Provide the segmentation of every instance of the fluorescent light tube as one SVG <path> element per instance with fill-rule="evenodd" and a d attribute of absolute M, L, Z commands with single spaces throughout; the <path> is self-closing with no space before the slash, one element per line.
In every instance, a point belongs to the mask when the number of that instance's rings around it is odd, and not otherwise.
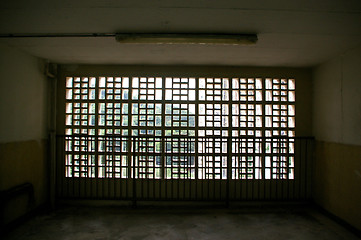
<path fill-rule="evenodd" d="M 120 43 L 134 44 L 201 44 L 234 45 L 251 45 L 256 43 L 258 39 L 256 34 L 116 34 L 116 41 Z"/>

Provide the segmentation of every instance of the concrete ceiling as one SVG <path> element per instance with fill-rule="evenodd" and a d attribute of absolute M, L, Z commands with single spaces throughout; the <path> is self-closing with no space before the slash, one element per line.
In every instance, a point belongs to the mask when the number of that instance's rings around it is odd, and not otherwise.
<path fill-rule="evenodd" d="M 221 33 L 229 34 L 244 33 L 258 33 L 259 42 L 253 46 L 215 45 L 194 45 L 118 44 L 113 37 L 72 37 L 50 38 L 0 38 L 0 42 L 19 48 L 35 56 L 57 63 L 80 64 L 117 64 L 216 65 L 310 67 L 321 63 L 361 44 L 361 0 L 312 0 L 308 1 L 284 0 L 262 0 L 258 1 L 228 0 L 200 0 L 196 1 L 186 0 L 181 1 L 171 0 L 129 0 L 125 1 L 109 0 L 0 0 L 0 35 L 17 34 L 61 34 L 116 33 Z"/>

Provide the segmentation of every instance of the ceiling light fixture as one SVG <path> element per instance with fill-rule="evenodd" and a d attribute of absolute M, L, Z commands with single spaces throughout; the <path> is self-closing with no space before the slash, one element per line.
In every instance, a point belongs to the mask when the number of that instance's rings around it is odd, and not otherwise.
<path fill-rule="evenodd" d="M 256 44 L 258 39 L 256 34 L 116 34 L 115 38 L 117 42 L 121 43 L 134 44 L 202 44 L 233 45 L 251 45 Z"/>

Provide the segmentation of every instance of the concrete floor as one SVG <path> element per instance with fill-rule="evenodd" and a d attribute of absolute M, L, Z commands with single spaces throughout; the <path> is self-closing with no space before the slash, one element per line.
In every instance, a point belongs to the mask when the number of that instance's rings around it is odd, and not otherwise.
<path fill-rule="evenodd" d="M 44 240 L 49 239 L 53 240 L 64 239 L 90 240 L 95 239 L 127 239 L 131 240 L 152 239 L 164 239 L 169 240 L 176 239 L 185 240 L 189 239 L 201 240 L 205 239 L 212 240 L 241 239 L 305 239 L 309 240 L 314 239 L 320 240 L 347 239 L 347 240 L 358 239 L 355 235 L 311 207 L 294 207 L 290 208 L 270 207 L 239 207 L 227 208 L 215 207 L 199 208 L 189 207 L 185 208 L 153 207 L 141 207 L 134 209 L 123 207 L 95 207 L 85 206 L 81 207 L 67 206 L 58 209 L 50 213 L 35 217 L 7 234 L 4 239 Z"/>

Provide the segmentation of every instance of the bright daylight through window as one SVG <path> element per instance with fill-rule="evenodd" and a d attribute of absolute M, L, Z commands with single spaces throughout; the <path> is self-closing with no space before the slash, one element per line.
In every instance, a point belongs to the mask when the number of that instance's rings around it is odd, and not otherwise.
<path fill-rule="evenodd" d="M 152 77 L 69 77 L 66 80 L 65 147 L 65 177 L 101 178 L 186 179 L 294 179 L 295 117 L 295 79 L 255 78 L 192 78 Z"/>

